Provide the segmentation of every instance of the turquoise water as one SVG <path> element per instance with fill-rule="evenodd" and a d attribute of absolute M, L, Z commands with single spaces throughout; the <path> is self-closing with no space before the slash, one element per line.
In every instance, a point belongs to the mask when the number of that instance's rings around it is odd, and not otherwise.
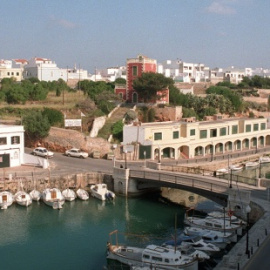
<path fill-rule="evenodd" d="M 134 244 L 142 244 L 152 242 L 161 243 L 166 239 L 171 238 L 174 233 L 175 217 L 177 213 L 177 223 L 179 228 L 183 227 L 184 210 L 181 206 L 168 203 L 155 194 L 141 198 L 129 198 L 117 197 L 114 203 L 105 203 L 93 198 L 87 201 L 66 202 L 62 210 L 55 210 L 41 203 L 34 202 L 28 209 L 18 205 L 13 205 L 6 210 L 0 210 L 0 269 L 14 270 L 19 269 L 89 269 L 103 269 L 106 264 L 106 244 L 109 239 L 109 233 L 114 230 L 119 230 L 118 240 L 123 243 Z"/>

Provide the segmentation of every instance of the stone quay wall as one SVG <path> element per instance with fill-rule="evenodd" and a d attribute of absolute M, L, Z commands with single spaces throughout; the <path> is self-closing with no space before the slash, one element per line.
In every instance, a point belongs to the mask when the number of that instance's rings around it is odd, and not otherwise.
<path fill-rule="evenodd" d="M 27 193 L 34 189 L 42 191 L 46 188 L 51 188 L 55 187 L 61 190 L 68 188 L 74 189 L 83 188 L 89 190 L 91 185 L 99 183 L 106 183 L 109 189 L 113 190 L 113 180 L 111 175 L 109 175 L 97 172 L 90 172 L 88 173 L 72 174 L 57 176 L 45 176 L 19 177 L 11 175 L 11 174 L 5 177 L 0 180 L 0 190 L 8 190 L 15 194 L 19 190 L 24 189 Z"/>

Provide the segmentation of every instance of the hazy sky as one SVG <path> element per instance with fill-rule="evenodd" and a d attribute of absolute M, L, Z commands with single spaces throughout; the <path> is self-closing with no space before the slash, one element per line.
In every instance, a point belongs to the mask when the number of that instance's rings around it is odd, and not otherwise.
<path fill-rule="evenodd" d="M 75 63 L 90 72 L 97 68 L 125 65 L 126 59 L 135 57 L 140 53 L 161 62 L 168 59 L 174 60 L 181 59 L 186 62 L 203 63 L 211 68 L 233 66 L 241 68 L 246 67 L 259 67 L 270 68 L 270 14 L 270 0 L 74 0 L 0 0 L 0 59 L 44 57 L 55 61 L 59 67 L 72 67 Z"/>

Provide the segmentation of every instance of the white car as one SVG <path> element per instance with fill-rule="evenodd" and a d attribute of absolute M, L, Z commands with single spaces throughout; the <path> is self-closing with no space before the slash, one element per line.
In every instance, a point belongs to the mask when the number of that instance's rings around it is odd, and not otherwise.
<path fill-rule="evenodd" d="M 82 158 L 87 158 L 89 156 L 88 153 L 84 152 L 79 149 L 75 148 L 73 148 L 69 150 L 66 150 L 65 155 L 68 156 Z"/>
<path fill-rule="evenodd" d="M 46 148 L 40 147 L 38 147 L 34 149 L 32 153 L 34 154 L 32 155 L 39 156 L 47 158 L 52 158 L 54 155 L 54 153 L 50 151 L 49 152 Z"/>

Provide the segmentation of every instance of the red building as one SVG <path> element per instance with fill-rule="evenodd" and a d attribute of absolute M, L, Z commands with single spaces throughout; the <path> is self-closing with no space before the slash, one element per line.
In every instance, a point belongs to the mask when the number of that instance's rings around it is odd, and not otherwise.
<path fill-rule="evenodd" d="M 127 59 L 127 76 L 126 87 L 120 86 L 119 85 L 115 87 L 115 93 L 121 96 L 123 100 L 125 100 L 132 103 L 136 103 L 140 101 L 140 97 L 139 97 L 137 92 L 135 91 L 134 90 L 132 85 L 134 80 L 142 75 L 142 73 L 148 72 L 152 72 L 156 73 L 157 71 L 157 61 L 155 60 L 139 54 L 137 58 L 133 58 Z M 164 89 L 164 91 L 162 90 L 162 96 L 157 103 L 168 103 L 169 101 L 169 93 L 168 89 Z M 157 94 L 161 94 L 160 92 Z"/>

